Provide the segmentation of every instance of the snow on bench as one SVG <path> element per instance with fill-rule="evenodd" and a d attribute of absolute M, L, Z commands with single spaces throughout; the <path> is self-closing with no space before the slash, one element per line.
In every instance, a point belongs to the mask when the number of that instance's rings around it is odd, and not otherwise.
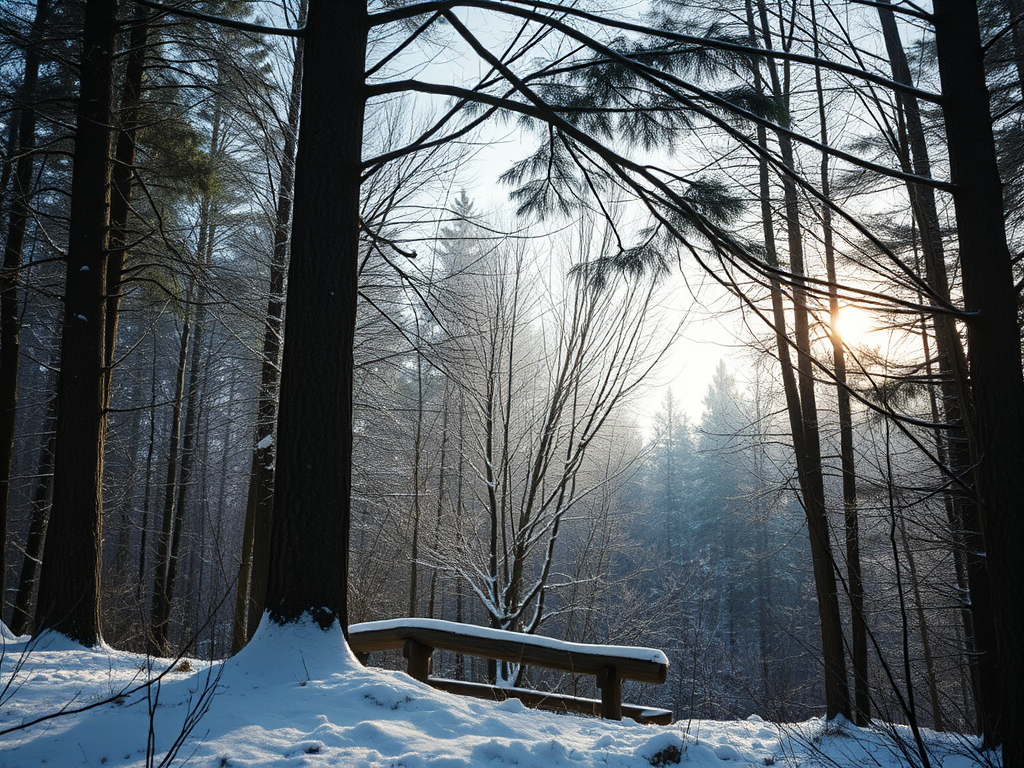
<path fill-rule="evenodd" d="M 621 682 L 626 679 L 652 683 L 663 683 L 667 677 L 668 659 L 661 650 L 648 648 L 566 642 L 551 638 L 432 619 L 396 619 L 349 626 L 349 645 L 364 661 L 370 652 L 401 649 L 408 660 L 408 673 L 418 680 L 450 692 L 500 700 L 514 696 L 530 706 L 597 715 L 597 704 L 602 718 L 621 720 L 623 714 L 641 722 L 665 724 L 671 721 L 671 711 L 621 704 Z M 430 677 L 430 662 L 434 650 L 443 650 L 507 662 L 595 676 L 602 695 L 600 701 L 556 694 L 434 678 Z"/>

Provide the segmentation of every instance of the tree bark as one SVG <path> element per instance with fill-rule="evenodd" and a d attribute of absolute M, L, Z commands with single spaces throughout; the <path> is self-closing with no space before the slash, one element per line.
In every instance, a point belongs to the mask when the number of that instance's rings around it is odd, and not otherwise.
<path fill-rule="evenodd" d="M 1019 598 L 1024 592 L 1024 574 L 1018 564 L 1024 544 L 1024 515 L 1021 507 L 1024 493 L 1024 387 L 1017 316 L 1017 299 L 1006 238 L 1000 180 L 997 166 L 976 3 L 971 0 L 935 0 L 934 23 L 955 209 L 965 309 L 971 314 L 967 321 L 973 402 L 976 416 L 980 459 L 976 472 L 982 532 L 989 572 L 1001 683 L 1000 709 L 992 732 L 985 734 L 988 744 L 1002 744 L 1004 765 L 1024 764 L 1024 648 L 1019 641 L 1024 634 L 1024 609 Z"/>
<path fill-rule="evenodd" d="M 10 110 L 13 119 L 8 122 L 4 156 L 7 161 L 0 165 L 0 217 L 6 216 L 8 203 L 7 196 L 14 164 L 9 159 L 14 157 L 19 145 L 18 126 L 20 120 L 13 105 L 15 100 L 9 95 L 6 100 L 12 104 Z"/>
<path fill-rule="evenodd" d="M 44 554 L 36 616 L 36 633 L 51 628 L 89 647 L 101 642 L 100 611 L 100 581 L 103 455 L 105 423 L 104 396 L 105 285 L 111 169 L 110 157 L 114 51 L 117 31 L 117 0 L 86 0 L 67 261 L 67 273 L 54 466 L 54 496 Z"/>
<path fill-rule="evenodd" d="M 302 89 L 304 40 L 300 38 L 296 45 L 286 129 L 276 207 L 273 254 L 270 269 L 269 294 L 265 323 L 259 395 L 243 538 L 242 559 L 237 586 L 232 639 L 232 653 L 237 653 L 251 637 L 257 626 L 265 605 L 271 520 L 273 508 L 275 454 L 274 435 L 277 418 L 281 351 L 285 302 L 285 278 L 290 243 L 289 230 L 291 222 L 294 189 L 295 157 Z M 308 0 L 302 0 L 298 20 L 301 27 L 306 21 Z"/>
<path fill-rule="evenodd" d="M 347 581 L 351 504 L 353 346 L 357 306 L 360 209 L 360 170 L 365 97 L 364 69 L 368 24 L 365 2 L 338 3 L 333 0 L 311 0 L 306 27 L 302 109 L 296 163 L 295 199 L 288 300 L 288 328 L 282 363 L 277 462 L 266 611 L 272 621 L 282 624 L 300 621 L 306 614 L 326 631 L 337 622 L 347 634 Z"/>
<path fill-rule="evenodd" d="M 995 652 L 996 642 L 990 590 L 977 499 L 955 492 L 949 500 L 951 511 L 948 516 L 954 541 L 962 545 L 967 577 L 965 583 L 969 596 L 969 619 L 964 624 L 972 673 L 977 719 L 983 733 L 991 732 L 995 726 L 990 720 L 999 708 L 999 671 Z M 946 457 L 951 472 L 969 485 L 974 486 L 974 468 L 979 461 L 966 358 L 953 317 L 938 312 L 933 319 L 938 362 L 948 375 L 940 376 L 945 421 L 957 427 L 955 433 L 940 436 L 940 454 Z M 907 184 L 915 220 L 919 227 L 927 283 L 938 296 L 948 299 L 950 295 L 943 245 L 934 190 L 928 186 Z M 923 177 L 931 177 L 930 158 L 919 105 L 912 95 L 898 94 L 897 98 L 905 113 L 910 158 L 902 158 L 904 170 Z M 879 7 L 878 13 L 894 80 L 910 86 L 913 82 L 893 11 Z"/>

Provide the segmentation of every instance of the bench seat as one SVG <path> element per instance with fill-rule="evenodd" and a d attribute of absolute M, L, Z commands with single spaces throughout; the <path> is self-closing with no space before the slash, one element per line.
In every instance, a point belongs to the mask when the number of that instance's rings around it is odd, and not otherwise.
<path fill-rule="evenodd" d="M 621 687 L 623 679 L 662 684 L 667 676 L 668 662 L 663 652 L 651 648 L 573 643 L 546 637 L 432 619 L 398 619 L 351 625 L 348 630 L 350 647 L 365 662 L 370 652 L 400 649 L 408 660 L 408 673 L 416 679 L 450 692 L 497 700 L 516 698 L 529 706 L 562 711 L 599 715 L 606 718 L 621 720 L 623 715 L 644 723 L 668 724 L 672 718 L 672 711 L 622 704 Z M 436 649 L 512 663 L 594 676 L 601 693 L 601 700 L 437 678 L 430 676 L 431 657 Z"/>

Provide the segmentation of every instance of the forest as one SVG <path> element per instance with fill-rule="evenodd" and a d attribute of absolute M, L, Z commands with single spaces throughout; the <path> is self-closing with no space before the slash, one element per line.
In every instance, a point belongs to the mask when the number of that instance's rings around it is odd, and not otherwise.
<path fill-rule="evenodd" d="M 261 625 L 310 621 L 326 632 L 393 617 L 432 618 L 577 642 L 662 648 L 670 661 L 667 683 L 641 695 L 681 719 L 800 721 L 814 716 L 907 725 L 927 766 L 921 729 L 979 735 L 1007 766 L 1024 764 L 1024 678 L 1021 553 L 1024 549 L 1024 259 L 1024 0 L 650 0 L 637 4 L 532 0 L 0 0 L 0 619 L 14 637 L 54 631 L 89 648 L 102 644 L 156 658 L 226 659 L 244 649 Z M 593 680 L 443 653 L 433 663 L 447 678 L 594 695 Z M 729 335 L 716 364 L 685 359 L 713 325 Z"/>

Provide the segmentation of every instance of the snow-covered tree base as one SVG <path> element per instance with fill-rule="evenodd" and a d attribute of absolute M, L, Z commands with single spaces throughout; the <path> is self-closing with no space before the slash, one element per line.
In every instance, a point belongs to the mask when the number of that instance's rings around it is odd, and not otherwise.
<path fill-rule="evenodd" d="M 311 617 L 305 616 L 297 622 L 278 624 L 265 613 L 254 635 L 240 652 L 226 662 L 225 676 L 230 679 L 255 676 L 265 684 L 302 683 L 327 680 L 336 675 L 350 674 L 363 668 L 345 642 L 341 627 L 337 622 L 325 631 Z"/>

